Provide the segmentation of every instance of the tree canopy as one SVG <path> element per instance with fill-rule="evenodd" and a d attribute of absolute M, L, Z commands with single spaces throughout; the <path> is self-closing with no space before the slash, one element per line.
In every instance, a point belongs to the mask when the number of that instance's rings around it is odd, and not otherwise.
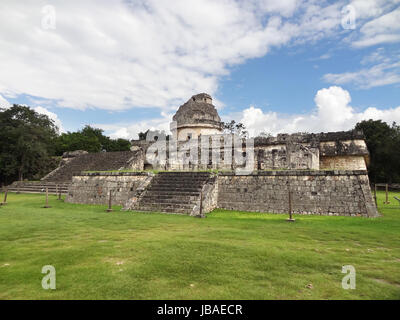
<path fill-rule="evenodd" d="M 94 128 L 88 125 L 78 131 L 58 134 L 58 129 L 52 120 L 47 116 L 36 112 L 27 106 L 15 105 L 8 109 L 0 109 L 0 183 L 9 183 L 18 179 L 38 179 L 56 167 L 55 156 L 60 156 L 67 151 L 84 150 L 89 152 L 114 151 L 129 151 L 131 144 L 127 139 L 112 139 L 104 134 L 102 129 Z M 372 182 L 400 183 L 400 126 L 395 123 L 390 125 L 380 120 L 370 120 L 357 123 L 355 129 L 364 131 L 365 139 L 370 154 L 369 177 Z M 224 132 L 235 133 L 241 136 L 247 136 L 246 126 L 233 120 L 224 124 Z M 149 131 L 139 134 L 141 139 L 145 139 Z"/>
<path fill-rule="evenodd" d="M 59 135 L 57 126 L 54 123 L 47 115 L 40 114 L 36 112 L 30 107 L 18 105 L 14 105 L 10 108 L 6 109 L 0 109 L 0 183 L 11 183 L 12 181 L 26 179 L 39 179 L 49 172 L 57 167 L 60 157 L 58 157 L 58 162 L 56 156 L 60 156 L 67 151 L 84 150 L 90 152 L 111 151 L 128 151 L 131 145 L 129 141 L 125 139 L 113 139 L 103 134 L 103 130 L 87 126 L 76 132 L 70 132 Z"/>
<path fill-rule="evenodd" d="M 387 182 L 389 183 L 400 182 L 400 126 L 394 123 L 391 126 L 380 120 L 370 120 L 357 123 L 355 129 L 363 131 L 368 149 L 370 153 L 370 164 L 368 168 L 370 180 L 377 183 Z"/>
<path fill-rule="evenodd" d="M 54 147 L 53 142 L 57 137 L 58 130 L 53 121 L 46 116 L 38 113 L 26 106 L 15 105 L 8 109 L 1 109 L 0 116 L 0 181 L 5 182 L 18 179 L 21 180 L 25 177 L 32 178 L 38 173 L 45 171 L 49 166 L 51 161 L 50 157 L 54 152 Z"/>
<path fill-rule="evenodd" d="M 90 152 L 96 152 L 105 151 L 109 152 L 120 151 L 129 151 L 131 145 L 129 140 L 123 139 L 112 139 L 104 135 L 102 129 L 92 127 L 88 125 L 83 128 L 83 129 L 76 132 L 69 132 L 61 134 L 56 140 L 55 143 L 56 155 L 61 155 L 67 151 L 84 150 Z"/>
<path fill-rule="evenodd" d="M 230 120 L 232 121 L 223 124 L 224 126 L 224 130 L 226 133 L 235 134 L 236 134 L 242 137 L 246 137 L 248 136 L 248 132 L 247 132 L 245 127 L 243 123 L 236 123 L 236 121 L 234 120 Z"/>

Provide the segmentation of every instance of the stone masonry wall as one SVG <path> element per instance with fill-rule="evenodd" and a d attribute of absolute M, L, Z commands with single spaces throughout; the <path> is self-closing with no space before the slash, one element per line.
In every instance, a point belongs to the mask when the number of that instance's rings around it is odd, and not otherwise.
<path fill-rule="evenodd" d="M 343 170 L 343 169 L 352 170 L 366 170 L 366 164 L 365 160 L 363 156 L 320 156 L 320 170 L 328 169 Z"/>
<path fill-rule="evenodd" d="M 203 213 L 208 212 L 217 207 L 232 210 L 279 213 L 288 213 L 288 195 L 289 185 L 292 192 L 292 207 L 295 214 L 341 215 L 348 216 L 366 216 L 373 217 L 379 215 L 376 208 L 371 192 L 366 170 L 338 170 L 324 171 L 302 170 L 283 170 L 281 171 L 256 171 L 252 174 L 246 175 L 238 175 L 233 172 L 221 172 L 215 176 L 204 186 L 203 195 Z M 97 173 L 89 173 L 74 177 L 66 198 L 67 203 L 100 204 L 104 205 L 108 203 L 109 190 L 113 191 L 113 204 L 125 205 L 128 201 L 137 199 L 155 174 L 144 172 L 101 172 Z"/>
<path fill-rule="evenodd" d="M 90 173 L 74 176 L 66 197 L 66 202 L 86 204 L 100 204 L 104 205 L 108 204 L 109 195 L 109 191 L 112 190 L 112 204 L 124 205 L 127 200 L 135 196 L 137 188 L 148 178 L 148 173 L 144 172 L 98 172 L 96 173 Z"/>
<path fill-rule="evenodd" d="M 202 213 L 208 213 L 217 208 L 218 204 L 218 178 L 215 174 L 203 188 L 202 207 Z"/>
<path fill-rule="evenodd" d="M 299 214 L 339 215 L 352 216 L 374 216 L 378 215 L 372 196 L 366 171 L 313 171 L 290 170 L 286 171 L 266 171 L 251 175 L 235 175 L 231 173 L 221 173 L 218 178 L 218 207 L 231 210 L 279 213 L 288 213 L 288 196 L 289 184 L 292 191 L 292 204 L 293 212 Z"/>

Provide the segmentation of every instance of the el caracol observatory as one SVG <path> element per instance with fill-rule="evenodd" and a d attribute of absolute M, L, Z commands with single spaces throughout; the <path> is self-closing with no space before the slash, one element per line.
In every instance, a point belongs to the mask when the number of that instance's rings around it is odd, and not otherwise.
<path fill-rule="evenodd" d="M 371 192 L 367 169 L 369 154 L 363 133 L 356 130 L 336 132 L 279 134 L 275 136 L 240 137 L 241 143 L 235 145 L 232 134 L 223 132 L 223 124 L 209 94 L 201 93 L 193 96 L 178 108 L 171 127 L 172 137 L 148 136 L 131 141 L 132 151 L 91 153 L 83 151 L 65 153 L 59 167 L 44 177 L 40 183 L 17 181 L 8 188 L 13 191 L 41 192 L 41 188 L 49 188 L 49 191 L 66 193 L 66 202 L 86 204 L 107 204 L 111 193 L 115 204 L 123 206 L 125 210 L 187 214 L 200 217 L 216 208 L 241 211 L 307 214 L 375 217 L 379 215 Z M 288 194 L 294 202 L 292 209 L 288 207 Z M 201 140 L 211 142 L 207 145 L 202 145 Z"/>
<path fill-rule="evenodd" d="M 223 123 L 222 123 L 215 106 L 212 103 L 212 97 L 204 92 L 191 97 L 187 102 L 180 106 L 173 118 L 173 125 L 171 125 L 171 131 L 174 137 L 179 141 L 183 141 L 192 139 L 196 139 L 201 135 L 209 135 L 220 134 L 223 129 Z"/>

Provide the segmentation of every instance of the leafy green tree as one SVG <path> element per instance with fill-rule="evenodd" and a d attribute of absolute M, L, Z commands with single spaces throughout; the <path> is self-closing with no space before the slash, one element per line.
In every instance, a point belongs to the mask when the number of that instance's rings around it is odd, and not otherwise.
<path fill-rule="evenodd" d="M 111 151 L 128 151 L 131 145 L 129 141 L 125 139 L 111 139 L 103 134 L 103 130 L 87 126 L 80 131 L 58 134 L 58 129 L 52 120 L 47 116 L 36 112 L 32 109 L 26 106 L 15 105 L 8 109 L 0 109 L 0 183 L 8 184 L 15 180 L 32 179 L 38 179 L 57 167 L 58 163 L 57 159 L 54 155 L 61 156 L 65 151 L 84 150 L 90 152 Z"/>
<path fill-rule="evenodd" d="M 25 178 L 33 178 L 36 174 L 40 173 L 51 165 L 52 159 L 51 157 L 54 152 L 53 143 L 58 133 L 58 129 L 52 120 L 47 116 L 36 112 L 31 108 L 14 104 L 10 109 L 0 109 L 0 179 L 2 183 L 8 183 L 17 179 L 22 180 Z"/>
<path fill-rule="evenodd" d="M 271 133 L 267 132 L 261 132 L 258 136 L 258 137 L 267 138 L 273 137 L 273 135 Z"/>
<path fill-rule="evenodd" d="M 131 145 L 129 140 L 123 139 L 112 139 L 104 135 L 102 129 L 92 127 L 88 125 L 83 128 L 83 129 L 76 132 L 69 132 L 61 134 L 55 143 L 56 147 L 56 154 L 61 155 L 67 151 L 84 150 L 93 153 L 103 151 L 111 152 L 116 151 L 129 151 Z"/>
<path fill-rule="evenodd" d="M 370 163 L 368 168 L 370 180 L 377 183 L 387 182 L 389 183 L 400 182 L 400 127 L 394 123 L 391 126 L 380 120 L 368 120 L 356 124 L 355 129 L 363 131 L 368 149 L 370 153 Z"/>
<path fill-rule="evenodd" d="M 149 131 L 148 129 L 147 131 L 143 132 L 139 132 L 138 135 L 139 136 L 139 140 L 146 140 L 147 135 Z"/>
<path fill-rule="evenodd" d="M 131 145 L 130 141 L 125 139 L 120 138 L 118 139 L 110 139 L 111 143 L 106 150 L 109 152 L 118 151 L 129 151 L 131 147 Z"/>
<path fill-rule="evenodd" d="M 236 121 L 234 120 L 232 120 L 228 123 L 224 123 L 224 131 L 227 133 L 236 134 L 242 137 L 246 137 L 248 136 L 248 132 L 247 132 L 245 127 L 244 124 L 240 123 L 236 123 Z"/>
<path fill-rule="evenodd" d="M 101 144 L 96 136 L 86 136 L 82 134 L 83 133 L 79 132 L 72 132 L 64 133 L 59 137 L 55 143 L 56 147 L 56 154 L 61 155 L 67 151 L 84 150 L 90 152 L 101 152 Z"/>

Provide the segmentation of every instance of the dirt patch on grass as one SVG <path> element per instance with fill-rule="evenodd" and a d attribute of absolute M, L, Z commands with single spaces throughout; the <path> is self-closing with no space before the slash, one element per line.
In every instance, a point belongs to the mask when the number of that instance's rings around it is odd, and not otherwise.
<path fill-rule="evenodd" d="M 400 284 L 394 283 L 392 283 L 383 279 L 372 279 L 375 281 L 379 283 L 393 286 L 400 288 Z"/>

